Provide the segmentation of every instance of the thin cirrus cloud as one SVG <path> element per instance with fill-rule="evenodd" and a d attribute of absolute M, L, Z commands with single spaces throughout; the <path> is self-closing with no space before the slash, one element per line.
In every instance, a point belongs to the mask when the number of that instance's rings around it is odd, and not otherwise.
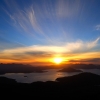
<path fill-rule="evenodd" d="M 44 33 L 42 28 L 41 27 L 40 23 L 39 22 L 40 18 L 39 20 L 36 19 L 40 16 L 36 16 L 36 12 L 38 12 L 35 8 L 34 10 L 34 5 L 30 4 L 30 6 L 23 7 L 23 9 L 21 9 L 21 6 L 14 0 L 9 1 L 9 2 L 6 0 L 5 1 L 6 6 L 7 4 L 7 8 L 3 7 L 2 8 L 9 17 L 10 18 L 12 22 L 9 22 L 9 24 L 10 24 L 16 28 L 17 30 L 22 31 L 23 34 L 27 33 L 29 35 L 34 37 L 38 39 L 38 37 L 36 35 L 38 34 L 43 36 L 49 40 L 47 41 L 51 41 L 48 36 Z"/>
<path fill-rule="evenodd" d="M 6 6 L 7 4 L 7 8 L 3 7 L 3 8 L 5 12 L 9 17 L 12 21 L 12 22 L 13 23 L 9 22 L 11 24 L 19 30 L 24 31 L 23 34 L 27 33 L 27 34 L 32 36 L 40 40 L 39 36 L 43 36 L 47 41 L 53 44 L 54 44 L 54 40 L 53 37 L 55 37 L 54 33 L 58 33 L 60 30 L 60 33 L 56 35 L 58 39 L 62 37 L 63 40 L 65 38 L 65 34 L 62 32 L 66 30 L 61 26 L 60 27 L 59 21 L 62 21 L 63 18 L 68 18 L 73 17 L 73 16 L 78 14 L 80 11 L 82 7 L 81 8 L 81 4 L 80 0 L 77 0 L 73 1 L 73 3 L 68 0 L 55 0 L 54 4 L 50 1 L 49 0 L 42 4 L 41 5 L 37 4 L 36 5 L 33 3 L 29 4 L 29 6 L 24 6 L 22 10 L 21 7 L 16 0 L 10 0 L 9 2 L 6 0 L 5 1 Z M 50 26 L 45 23 L 46 21 L 50 22 Z M 58 23 L 56 26 L 56 21 L 58 21 Z"/>
<path fill-rule="evenodd" d="M 96 24 L 95 29 L 99 31 L 100 29 L 100 24 L 98 25 L 97 26 Z"/>
<path fill-rule="evenodd" d="M 73 17 L 74 14 L 74 16 L 77 15 L 78 11 L 79 13 L 82 7 L 82 5 L 80 1 L 81 0 L 75 0 L 72 2 L 69 1 L 71 0 L 58 0 L 57 3 L 56 9 L 57 8 L 56 14 L 58 17 L 59 18 L 64 18 L 68 17 L 66 18 Z"/>

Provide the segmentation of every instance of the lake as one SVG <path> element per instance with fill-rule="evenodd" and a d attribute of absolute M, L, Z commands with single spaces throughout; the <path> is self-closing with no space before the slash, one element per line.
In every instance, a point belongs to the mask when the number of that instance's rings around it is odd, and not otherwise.
<path fill-rule="evenodd" d="M 70 76 L 80 73 L 78 72 L 71 73 L 63 72 L 58 72 L 59 69 L 48 69 L 50 70 L 45 70 L 48 72 L 40 73 L 7 73 L 3 75 L 0 75 L 0 76 L 4 76 L 8 78 L 16 79 L 17 82 L 26 83 L 31 83 L 37 81 L 44 81 L 42 82 L 49 81 L 55 81 L 55 79 L 59 77 Z M 100 70 L 96 69 L 80 69 L 84 72 L 90 72 L 100 75 Z"/>

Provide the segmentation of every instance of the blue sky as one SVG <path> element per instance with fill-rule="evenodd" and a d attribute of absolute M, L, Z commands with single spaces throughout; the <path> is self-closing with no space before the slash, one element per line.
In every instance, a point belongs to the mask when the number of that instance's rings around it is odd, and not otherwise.
<path fill-rule="evenodd" d="M 47 53 L 48 47 L 49 49 L 49 53 L 53 52 L 54 53 L 55 53 L 54 48 L 56 47 L 61 49 L 56 52 L 57 53 L 69 53 L 69 51 L 72 53 L 79 52 L 83 53 L 84 52 L 96 52 L 100 51 L 100 4 L 100 0 L 0 0 L 0 49 L 1 53 L 6 51 L 10 49 L 14 49 L 18 48 L 18 50 L 21 48 L 28 48 L 32 47 L 34 51 L 30 51 L 30 49 L 27 49 L 27 52 L 41 52 L 38 47 L 44 48 L 44 46 L 46 50 L 42 51 Z M 34 46 L 36 46 L 38 49 L 35 50 Z M 83 50 L 85 46 L 86 50 Z M 4 59 L 4 55 L 2 59 Z M 51 50 L 52 47 L 53 50 Z"/>

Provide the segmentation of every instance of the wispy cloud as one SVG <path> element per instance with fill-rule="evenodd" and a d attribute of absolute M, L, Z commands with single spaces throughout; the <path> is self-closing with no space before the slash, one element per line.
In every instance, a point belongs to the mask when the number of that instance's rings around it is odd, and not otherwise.
<path fill-rule="evenodd" d="M 98 46 L 98 42 L 100 39 L 100 38 L 97 38 L 96 40 L 89 42 L 84 42 L 81 40 L 74 42 L 66 43 L 66 44 L 61 46 L 57 46 L 49 45 L 50 46 L 46 45 L 34 45 L 26 47 L 22 47 L 18 48 L 10 49 L 3 50 L 2 53 L 12 53 L 10 54 L 16 53 L 14 54 L 19 53 L 23 53 L 32 52 L 30 53 L 34 52 L 32 53 L 36 52 L 40 52 L 38 53 L 42 52 L 43 54 L 43 52 L 48 53 L 63 53 L 61 54 L 66 53 L 70 53 L 81 52 L 85 52 L 90 51 L 94 49 Z"/>
<path fill-rule="evenodd" d="M 74 14 L 74 16 L 80 11 L 81 5 L 82 7 L 80 0 L 75 0 L 72 2 L 69 1 L 71 0 L 56 0 L 58 1 L 56 5 L 56 10 L 57 8 L 56 13 L 58 18 L 64 18 L 69 17 L 67 18 L 73 17 Z"/>
<path fill-rule="evenodd" d="M 34 5 L 33 4 L 33 3 L 28 6 L 23 7 L 23 9 L 21 9 L 21 7 L 18 3 L 17 1 L 13 0 L 9 1 L 9 2 L 6 0 L 5 1 L 6 6 L 7 4 L 7 8 L 3 7 L 2 7 L 5 12 L 9 17 L 12 21 L 12 24 L 10 21 L 9 23 L 13 25 L 11 26 L 17 27 L 15 28 L 21 31 L 22 31 L 23 34 L 28 33 L 26 34 L 34 37 L 35 37 L 36 40 L 36 37 L 39 41 L 39 36 L 36 35 L 38 35 L 42 36 L 48 40 L 49 42 L 52 41 L 48 36 L 47 33 L 46 35 L 41 26 L 41 24 L 42 24 L 40 20 L 42 20 L 39 12 L 37 10 L 40 9 L 40 8 L 41 7 L 37 6 L 38 9 L 35 9 Z M 46 10 L 47 9 L 44 9 L 44 13 Z M 38 12 L 39 14 L 37 15 L 36 13 Z"/>
<path fill-rule="evenodd" d="M 100 30 L 100 24 L 99 24 L 95 26 L 96 30 Z"/>
<path fill-rule="evenodd" d="M 22 5 L 22 8 L 21 5 L 16 1 L 18 0 L 10 0 L 8 3 L 8 0 L 5 0 L 5 5 L 6 3 L 7 7 L 3 7 L 3 8 L 5 12 L 9 17 L 13 23 L 9 22 L 11 24 L 19 30 L 21 30 L 21 33 L 33 36 L 36 39 L 41 41 L 40 37 L 42 37 L 52 44 L 54 44 L 55 39 L 53 38 L 57 38 L 59 40 L 60 38 L 65 39 L 65 34 L 66 36 L 68 32 L 64 32 L 66 33 L 63 35 L 63 31 L 65 31 L 65 30 L 62 26 L 60 22 L 64 21 L 63 20 L 63 18 L 69 18 L 75 16 L 80 10 L 81 5 L 80 0 L 76 0 L 72 2 L 69 1 L 71 0 L 56 0 L 53 2 L 49 0 L 42 0 L 44 1 L 40 4 L 37 3 L 35 4 L 31 2 L 31 3 L 25 6 L 26 5 Z"/>
<path fill-rule="evenodd" d="M 69 43 L 65 43 L 67 44 L 61 46 L 45 45 L 46 46 L 42 45 L 34 45 L 25 47 L 21 47 L 10 49 L 6 49 L 0 52 L 0 61 L 4 60 L 8 60 L 8 61 L 10 60 L 14 62 L 21 62 L 19 61 L 26 62 L 43 62 L 52 61 L 49 59 L 52 59 L 57 56 L 60 56 L 64 58 L 64 59 L 69 61 L 73 59 L 78 60 L 86 59 L 95 58 L 100 58 L 100 53 L 97 49 L 97 52 L 96 49 L 99 45 L 98 44 L 98 40 L 99 42 L 100 38 L 97 38 L 96 40 L 89 42 L 83 42 L 82 40 L 74 42 Z"/>

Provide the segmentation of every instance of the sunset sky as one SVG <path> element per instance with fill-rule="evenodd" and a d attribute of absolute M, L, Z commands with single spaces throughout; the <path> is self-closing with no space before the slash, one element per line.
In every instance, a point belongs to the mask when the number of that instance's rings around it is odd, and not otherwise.
<path fill-rule="evenodd" d="M 60 58 L 62 59 L 62 63 L 91 63 L 100 64 L 100 0 L 0 0 L 0 63 L 28 63 L 40 65 L 44 65 L 44 64 L 48 65 L 54 63 L 55 59 L 56 58 Z"/>

